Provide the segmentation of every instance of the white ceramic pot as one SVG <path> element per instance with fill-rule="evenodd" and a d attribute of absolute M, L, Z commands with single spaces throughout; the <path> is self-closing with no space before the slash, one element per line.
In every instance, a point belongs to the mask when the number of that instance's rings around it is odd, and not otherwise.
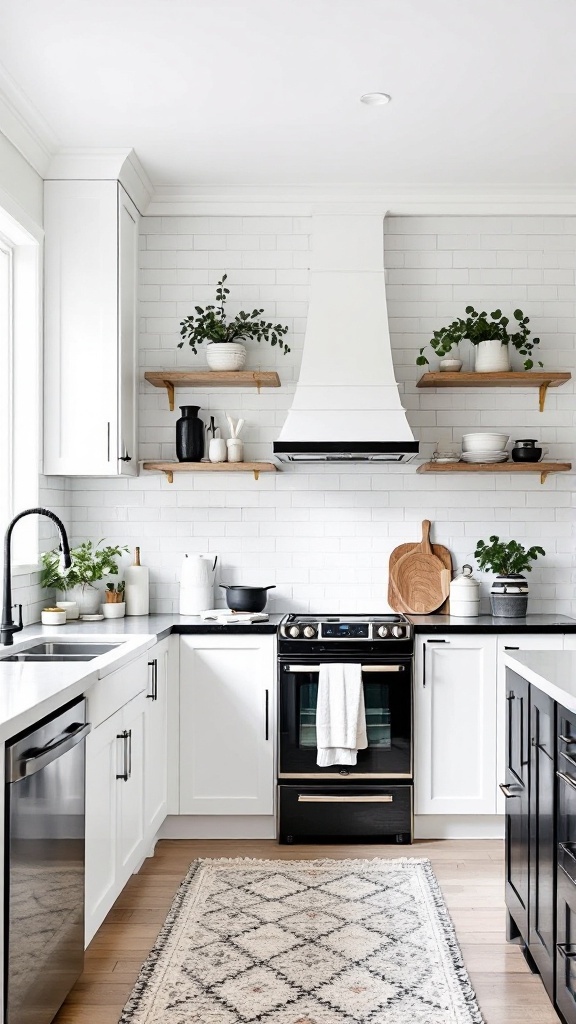
<path fill-rule="evenodd" d="M 43 625 L 54 626 L 64 625 L 66 622 L 66 611 L 57 607 L 48 607 L 50 608 L 43 609 L 41 613 L 41 621 Z"/>
<path fill-rule="evenodd" d="M 246 349 L 243 344 L 236 342 L 221 343 L 215 342 L 207 344 L 206 355 L 207 363 L 210 369 L 217 371 L 239 371 L 244 368 L 246 360 Z"/>
<path fill-rule="evenodd" d="M 504 372 L 510 370 L 510 360 L 509 345 L 502 344 L 499 339 L 491 339 L 482 342 L 475 347 L 475 372 Z"/>
<path fill-rule="evenodd" d="M 55 605 L 65 611 L 67 621 L 76 620 L 79 618 L 79 609 L 77 603 L 74 601 L 57 601 Z"/>
<path fill-rule="evenodd" d="M 90 614 L 94 614 L 98 612 L 102 597 L 102 592 L 95 587 L 89 584 L 85 584 L 76 586 L 65 592 L 61 593 L 62 598 L 68 601 L 73 601 L 78 605 L 79 615 Z"/>
<path fill-rule="evenodd" d="M 209 449 L 209 461 L 215 463 L 226 462 L 227 456 L 227 452 L 226 441 L 221 438 L 214 438 L 210 440 Z"/>
<path fill-rule="evenodd" d="M 226 441 L 228 461 L 231 463 L 239 463 L 243 462 L 243 440 L 236 438 L 231 438 Z"/>
<path fill-rule="evenodd" d="M 125 616 L 126 605 L 125 602 L 111 602 L 102 604 L 102 612 L 105 619 L 114 619 L 121 618 Z"/>
<path fill-rule="evenodd" d="M 439 362 L 439 370 L 442 372 L 460 372 L 463 364 L 462 360 L 458 358 L 446 357 Z"/>
<path fill-rule="evenodd" d="M 450 615 L 460 617 L 475 617 L 479 615 L 480 607 L 480 584 L 473 578 L 471 565 L 463 565 L 462 573 L 454 578 L 450 585 Z"/>

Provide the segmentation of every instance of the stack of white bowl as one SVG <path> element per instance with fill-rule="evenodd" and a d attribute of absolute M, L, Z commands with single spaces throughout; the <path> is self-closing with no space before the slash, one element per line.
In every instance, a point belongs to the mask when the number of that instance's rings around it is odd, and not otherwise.
<path fill-rule="evenodd" d="M 500 463 L 508 460 L 508 452 L 506 448 L 510 438 L 507 434 L 482 432 L 463 435 L 462 441 L 462 461 L 473 464 Z"/>

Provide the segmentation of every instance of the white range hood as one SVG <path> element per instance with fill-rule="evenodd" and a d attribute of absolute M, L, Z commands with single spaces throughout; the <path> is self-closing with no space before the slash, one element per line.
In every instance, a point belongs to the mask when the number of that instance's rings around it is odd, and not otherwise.
<path fill-rule="evenodd" d="M 279 438 L 274 444 L 274 454 L 285 462 L 406 462 L 419 452 L 400 401 L 392 360 L 385 291 L 383 215 L 349 215 L 318 215 L 313 217 L 311 292 L 301 370 L 292 405 Z"/>

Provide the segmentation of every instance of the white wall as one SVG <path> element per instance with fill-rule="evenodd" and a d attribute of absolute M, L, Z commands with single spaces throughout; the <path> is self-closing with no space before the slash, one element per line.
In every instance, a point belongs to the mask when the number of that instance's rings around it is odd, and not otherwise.
<path fill-rule="evenodd" d="M 0 198 L 2 191 L 9 200 L 20 209 L 23 222 L 27 217 L 35 224 L 41 227 L 43 220 L 43 180 L 20 153 L 4 135 L 0 132 Z M 17 217 L 17 210 L 13 207 L 10 212 Z"/>
<path fill-rule="evenodd" d="M 531 574 L 531 610 L 574 612 L 573 475 L 553 476 L 541 487 L 538 476 L 441 477 L 416 475 L 415 467 L 297 467 L 253 481 L 251 475 L 176 475 L 172 486 L 162 477 L 145 473 L 133 481 L 74 480 L 68 483 L 69 512 L 77 541 L 86 536 L 139 545 L 152 571 L 152 610 L 177 610 L 179 567 L 184 551 L 219 553 L 223 581 L 276 584 L 269 607 L 322 610 L 383 610 L 386 606 L 388 557 L 394 545 L 418 538 L 422 517 L 433 519 L 435 539 L 451 547 L 455 565 L 472 560 L 476 540 L 493 532 L 528 544 L 543 543 L 547 559 Z M 510 311 L 518 305 L 531 315 L 534 331 L 541 334 L 545 366 L 575 371 L 575 315 L 576 217 L 415 217 L 388 219 L 385 236 L 389 308 L 396 372 L 412 426 L 428 456 L 436 440 L 479 428 L 503 428 L 514 437 L 541 437 L 553 458 L 573 457 L 575 406 L 573 384 L 549 393 L 545 414 L 538 414 L 536 391 L 417 391 L 416 349 L 469 302 L 489 309 L 498 304 Z M 268 458 L 289 405 L 297 376 L 306 318 L 311 220 L 305 217 L 196 217 L 143 218 L 141 261 L 141 369 L 204 367 L 204 358 L 177 348 L 179 321 L 197 305 L 212 301 L 218 276 L 228 270 L 232 295 L 231 310 L 263 305 L 266 315 L 290 325 L 291 355 L 285 357 L 263 345 L 250 348 L 249 367 L 278 368 L 283 385 L 279 391 L 196 390 L 176 393 L 178 404 L 201 404 L 204 418 L 213 413 L 224 428 L 224 410 L 245 418 L 246 458 Z M 141 458 L 175 458 L 174 427 L 178 412 L 169 413 L 165 393 L 141 383 Z M 350 338 L 350 360 L 362 359 L 362 338 Z"/>

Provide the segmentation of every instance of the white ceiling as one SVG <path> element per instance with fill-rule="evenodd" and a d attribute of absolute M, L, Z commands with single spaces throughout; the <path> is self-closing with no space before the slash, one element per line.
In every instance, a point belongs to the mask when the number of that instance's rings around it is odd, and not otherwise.
<path fill-rule="evenodd" d="M 0 6 L 0 60 L 64 147 L 134 147 L 155 185 L 268 183 L 473 184 L 570 184 L 576 179 L 576 5 L 573 0 L 49 0 L 4 0 Z M 375 90 L 390 92 L 394 101 L 384 108 L 360 105 L 360 93 Z"/>

